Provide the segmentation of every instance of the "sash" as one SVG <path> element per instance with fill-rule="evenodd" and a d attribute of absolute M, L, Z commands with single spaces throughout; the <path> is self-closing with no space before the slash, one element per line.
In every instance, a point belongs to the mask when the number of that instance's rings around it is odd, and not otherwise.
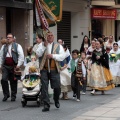
<path fill-rule="evenodd" d="M 47 51 L 48 50 L 45 50 L 42 60 L 40 64 L 40 70 L 42 70 L 44 66 L 46 61 Z M 54 44 L 53 51 L 52 49 L 53 52 L 51 53 L 56 54 L 58 46 L 60 46 L 58 44 Z M 58 61 L 55 61 L 58 72 L 60 72 L 59 65 Z"/>

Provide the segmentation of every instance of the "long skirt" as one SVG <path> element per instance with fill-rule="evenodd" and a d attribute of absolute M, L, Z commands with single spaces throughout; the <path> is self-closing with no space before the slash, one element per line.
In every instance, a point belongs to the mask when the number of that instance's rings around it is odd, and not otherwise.
<path fill-rule="evenodd" d="M 93 65 L 92 63 L 90 78 L 89 86 L 93 88 L 94 89 L 101 90 L 105 91 L 103 90 L 109 90 L 114 88 L 115 86 L 113 83 L 112 76 L 110 70 L 100 65 L 97 65 L 95 62 Z"/>
<path fill-rule="evenodd" d="M 120 74 L 119 70 L 120 72 L 120 63 L 119 59 L 116 63 L 114 62 L 110 62 L 110 70 L 112 74 L 113 78 L 113 83 L 116 85 L 120 84 L 120 79 L 119 78 Z"/>
<path fill-rule="evenodd" d="M 69 73 L 67 68 L 63 69 L 65 70 L 60 71 L 60 75 L 61 87 L 61 92 L 69 92 L 71 89 L 71 73 Z"/>
<path fill-rule="evenodd" d="M 120 76 L 113 76 L 113 82 L 115 85 L 116 86 L 120 85 Z"/>

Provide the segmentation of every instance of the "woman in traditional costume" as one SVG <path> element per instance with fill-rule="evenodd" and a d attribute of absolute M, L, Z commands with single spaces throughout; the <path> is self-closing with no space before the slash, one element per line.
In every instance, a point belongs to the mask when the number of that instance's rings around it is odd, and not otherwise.
<path fill-rule="evenodd" d="M 112 74 L 113 78 L 113 83 L 117 86 L 119 83 L 120 85 L 120 81 L 119 77 L 117 76 L 120 76 L 120 75 L 118 75 L 119 71 L 120 63 L 120 59 L 119 61 L 120 57 L 120 49 L 118 47 L 118 43 L 114 43 L 113 45 L 113 49 L 111 50 L 109 54 L 110 64 L 110 70 Z"/>
<path fill-rule="evenodd" d="M 88 59 L 87 70 L 87 85 L 89 85 L 90 77 L 91 67 L 92 61 L 91 57 L 92 59 L 92 54 L 96 47 L 95 45 L 96 41 L 94 39 L 91 41 L 91 45 L 88 49 L 86 57 Z"/>
<path fill-rule="evenodd" d="M 87 56 L 87 59 L 90 59 L 92 56 L 92 54 L 96 47 L 95 45 L 96 41 L 94 40 L 91 41 L 91 45 L 88 49 L 87 54 L 86 58 Z"/>
<path fill-rule="evenodd" d="M 32 54 L 36 55 L 36 54 L 37 48 L 38 50 L 40 46 L 41 47 L 43 43 L 44 39 L 39 33 L 36 37 L 36 43 L 33 47 L 32 52 Z M 36 57 L 37 57 L 38 56 L 36 56 Z M 38 58 L 37 59 L 38 61 Z"/>
<path fill-rule="evenodd" d="M 106 51 L 109 55 L 110 50 L 113 48 L 114 38 L 112 35 L 110 35 L 107 42 L 106 41 L 104 45 L 105 47 Z"/>
<path fill-rule="evenodd" d="M 64 43 L 63 47 L 65 51 L 65 56 L 66 56 L 64 60 L 61 62 L 60 63 L 60 71 L 61 69 L 60 73 L 61 87 L 62 98 L 60 99 L 67 100 L 68 98 L 68 93 L 71 89 L 71 73 L 69 73 L 68 69 L 67 69 L 69 61 L 70 61 L 71 57 L 70 53 L 68 53 L 67 49 L 68 49 L 66 45 Z"/>
<path fill-rule="evenodd" d="M 92 63 L 91 70 L 90 79 L 89 86 L 94 90 L 90 93 L 93 94 L 95 93 L 95 90 L 100 90 L 103 95 L 104 93 L 105 92 L 103 91 L 112 89 L 116 86 L 114 86 L 111 73 L 109 69 L 109 57 L 105 50 L 101 48 L 102 46 L 100 45 L 102 45 L 101 41 L 96 41 L 96 48 L 93 52 L 92 57 Z"/>
<path fill-rule="evenodd" d="M 90 46 L 90 38 L 89 40 L 88 36 L 85 35 L 83 39 L 83 40 L 80 50 L 80 54 L 82 52 L 86 52 L 87 54 L 87 51 Z"/>

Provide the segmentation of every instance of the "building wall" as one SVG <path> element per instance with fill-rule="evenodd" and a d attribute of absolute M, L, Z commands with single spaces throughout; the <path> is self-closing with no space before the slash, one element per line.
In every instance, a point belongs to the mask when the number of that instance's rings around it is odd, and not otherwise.
<path fill-rule="evenodd" d="M 28 18 L 29 24 L 28 23 L 29 32 L 29 37 L 31 47 L 33 44 L 33 10 L 31 10 L 30 9 Z"/>
<path fill-rule="evenodd" d="M 72 26 L 71 37 L 71 48 L 72 50 L 76 48 L 79 49 L 80 49 L 81 44 L 83 40 L 83 38 L 85 35 L 89 36 L 89 18 L 88 20 L 89 14 L 89 12 L 86 8 L 86 11 L 82 11 L 74 13 L 72 12 L 71 20 L 73 21 L 71 21 L 72 25 L 71 28 Z M 74 36 L 79 36 L 77 38 Z"/>
<path fill-rule="evenodd" d="M 16 41 L 20 44 L 21 44 L 24 50 L 24 51 L 26 55 L 26 50 L 28 46 L 33 45 L 33 20 L 32 16 L 33 16 L 31 11 L 27 11 L 22 9 L 15 9 L 14 11 L 13 9 L 12 18 L 12 33 L 16 36 L 17 40 Z"/>
<path fill-rule="evenodd" d="M 87 6 L 87 2 L 82 0 L 81 1 L 79 0 L 73 1 L 75 0 L 64 0 L 63 5 L 63 11 L 70 11 L 72 13 L 71 16 L 71 52 L 74 49 L 78 49 L 79 51 L 81 44 L 81 43 L 83 39 L 84 35 L 88 35 L 87 36 L 89 35 L 90 17 L 90 13 L 89 13 L 90 11 L 88 7 Z M 55 33 L 55 41 L 58 41 L 56 40 L 57 36 L 56 37 L 57 33 L 57 28 L 56 26 L 52 28 L 50 28 L 53 33 Z M 78 38 L 73 38 L 76 36 Z"/>
<path fill-rule="evenodd" d="M 65 11 L 71 11 L 72 15 L 71 16 L 71 50 L 76 49 L 78 49 L 79 51 L 84 35 L 90 36 L 89 35 L 89 31 L 90 27 L 89 29 L 90 23 L 90 10 L 87 6 L 87 1 L 79 0 L 73 1 L 75 0 L 64 0 L 63 9 Z"/>
<path fill-rule="evenodd" d="M 0 7 L 0 18 L 3 17 L 3 19 L 0 19 L 0 38 L 3 37 L 5 38 L 6 36 L 6 8 L 4 7 Z"/>

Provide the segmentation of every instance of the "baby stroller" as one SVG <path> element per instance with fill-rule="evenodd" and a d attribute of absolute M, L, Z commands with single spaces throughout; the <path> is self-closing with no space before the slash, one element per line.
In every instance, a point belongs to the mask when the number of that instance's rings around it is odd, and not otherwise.
<path fill-rule="evenodd" d="M 23 91 L 23 93 L 21 102 L 23 107 L 25 107 L 27 105 L 27 101 L 36 101 L 37 102 L 37 106 L 40 107 L 41 103 L 41 97 L 40 93 L 41 87 L 40 77 L 39 73 L 36 72 L 36 68 L 34 66 L 30 66 L 32 67 L 29 67 L 29 70 L 30 72 L 26 74 L 22 83 L 23 85 L 22 93 Z"/>

